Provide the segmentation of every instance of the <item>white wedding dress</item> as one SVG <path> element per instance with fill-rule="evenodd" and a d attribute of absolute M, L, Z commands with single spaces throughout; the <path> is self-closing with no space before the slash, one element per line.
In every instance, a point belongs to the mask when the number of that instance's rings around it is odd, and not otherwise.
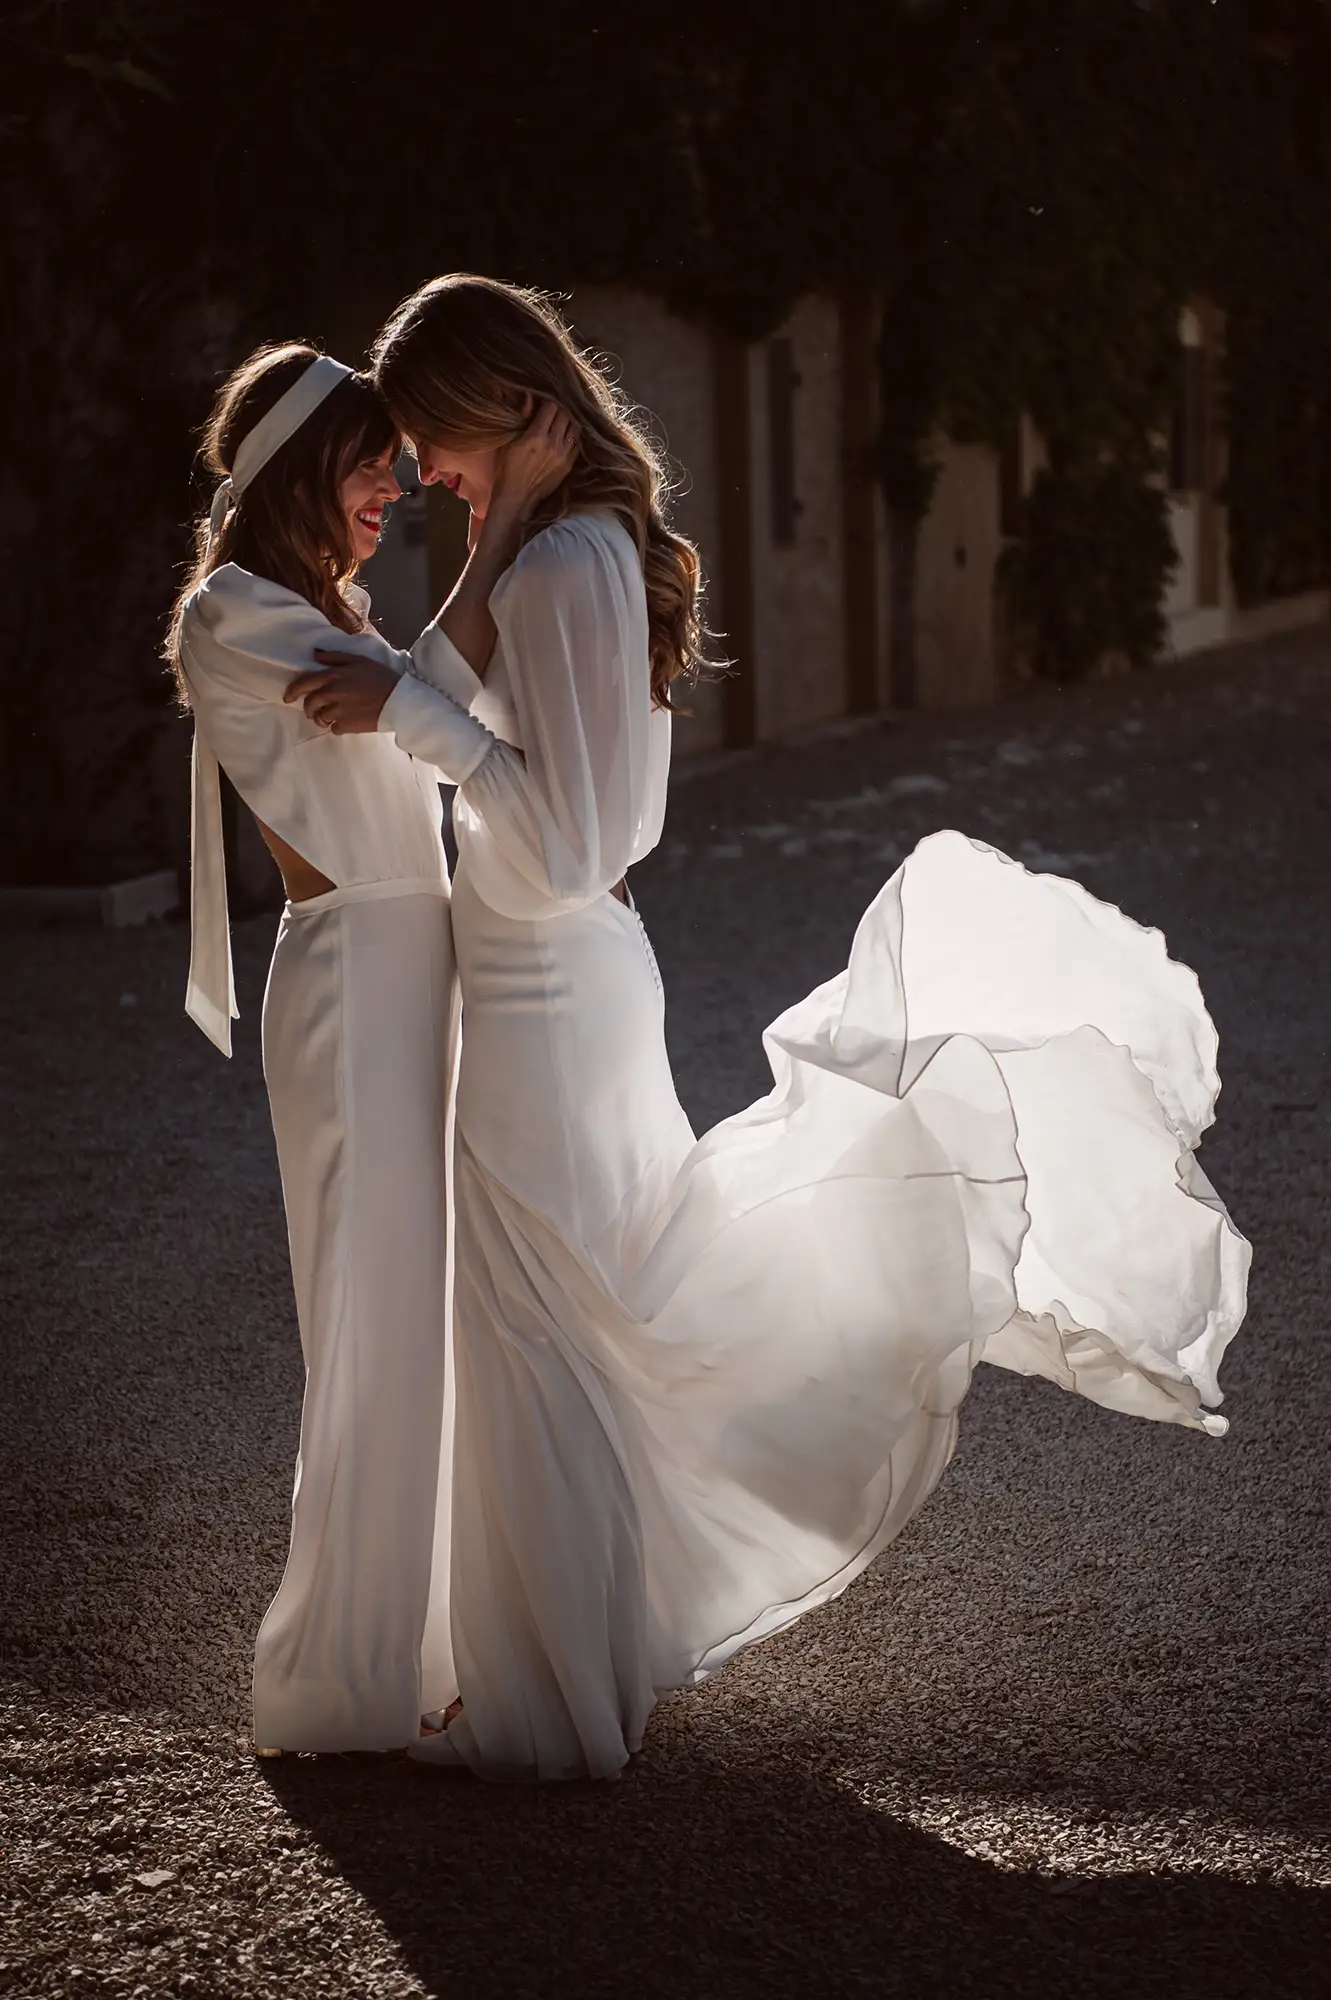
<path fill-rule="evenodd" d="M 843 1588 L 915 1515 L 948 1463 L 971 1370 L 980 1359 L 1049 1378 L 1111 1409 L 1218 1433 L 1216 1365 L 1243 1315 L 1248 1252 L 1192 1155 L 1218 1092 L 1215 1034 L 1193 973 L 1168 958 L 1163 940 L 1067 881 L 1037 876 L 955 831 L 923 841 L 863 916 L 846 971 L 779 1016 L 765 1036 L 775 1082 L 769 1095 L 696 1142 L 675 1094 L 664 1038 L 661 981 L 638 915 L 609 891 L 657 840 L 663 811 L 670 720 L 649 708 L 644 591 L 632 541 L 607 515 L 564 521 L 530 543 L 493 600 L 501 640 L 483 690 L 455 655 L 435 688 L 405 680 L 383 713 L 402 746 L 446 768 L 458 703 L 502 738 L 463 781 L 455 806 L 460 862 L 451 903 L 464 1013 L 456 1118 L 452 1458 L 436 1547 L 436 1611 L 450 1632 L 453 1672 L 432 1693 L 465 1701 L 447 1740 L 475 1771 L 490 1778 L 611 1777 L 638 1745 L 656 1695 L 697 1681 Z"/>

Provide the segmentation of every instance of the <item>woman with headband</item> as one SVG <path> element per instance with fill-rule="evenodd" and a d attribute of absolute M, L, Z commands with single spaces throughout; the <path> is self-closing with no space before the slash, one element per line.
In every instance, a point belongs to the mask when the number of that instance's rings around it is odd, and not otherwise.
<path fill-rule="evenodd" d="M 660 471 L 632 413 L 540 296 L 462 275 L 427 285 L 395 314 L 376 346 L 378 387 L 416 448 L 422 476 L 457 488 L 489 530 L 504 456 L 530 397 L 555 399 L 580 426 L 574 467 L 534 513 L 482 631 L 459 648 L 454 692 L 477 685 L 500 741 L 459 776 L 454 926 L 464 1013 L 455 1131 L 454 1353 L 457 1389 L 450 1614 L 462 1705 L 447 1729 L 408 1750 L 424 1762 L 496 1778 L 614 1777 L 637 1747 L 656 1694 L 695 1683 L 846 1586 L 913 1517 L 945 1469 L 976 1360 L 1046 1377 L 1113 1410 L 1218 1433 L 1216 1365 L 1243 1316 L 1247 1250 L 1192 1156 L 1217 1092 L 1215 1034 L 1193 974 L 1167 957 L 1163 941 L 1071 883 L 1033 874 L 951 831 L 922 842 L 863 915 L 847 968 L 768 1028 L 773 1091 L 695 1143 L 670 1078 L 659 975 L 621 876 L 660 838 L 674 696 L 699 644 L 697 557 L 663 519 Z M 325 724 L 392 731 L 400 745 L 447 763 L 457 716 L 451 696 L 345 647 L 294 689 Z"/>
<path fill-rule="evenodd" d="M 349 641 L 401 675 L 414 665 L 447 683 L 454 656 L 442 626 L 463 646 L 517 546 L 525 514 L 568 467 L 571 426 L 553 406 L 541 411 L 509 453 L 491 513 L 458 590 L 409 656 L 392 650 L 368 624 L 368 599 L 352 579 L 377 546 L 386 507 L 401 494 L 392 469 L 402 441 L 368 380 L 302 344 L 261 349 L 222 386 L 205 435 L 204 460 L 221 481 L 173 618 L 167 650 L 194 721 L 191 954 L 186 1010 L 226 1055 L 236 1010 L 231 972 L 218 765 L 259 822 L 288 889 L 264 1002 L 263 1050 L 287 1219 L 306 1382 L 287 1568 L 256 1641 L 253 1740 L 266 1750 L 398 1749 L 420 1734 L 422 1711 L 445 1705 L 454 1686 L 447 1605 L 449 1411 L 446 1407 L 447 1256 L 444 1136 L 457 1012 L 437 769 L 404 753 L 390 734 L 346 735 L 325 728 L 283 697 L 320 648 Z M 471 770 L 493 739 L 458 706 L 443 749 L 452 774 Z"/>

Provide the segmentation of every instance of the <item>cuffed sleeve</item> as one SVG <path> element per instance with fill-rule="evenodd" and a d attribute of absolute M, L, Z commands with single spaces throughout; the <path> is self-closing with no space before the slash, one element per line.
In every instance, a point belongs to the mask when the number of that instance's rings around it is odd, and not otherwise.
<path fill-rule="evenodd" d="M 450 696 L 408 672 L 402 675 L 379 715 L 378 730 L 392 734 L 400 748 L 436 768 L 447 782 L 459 785 L 472 774 L 497 744 L 497 739 Z"/>
<path fill-rule="evenodd" d="M 426 627 L 411 649 L 411 669 L 420 679 L 450 697 L 464 709 L 469 709 L 482 691 L 482 681 L 436 620 Z"/>

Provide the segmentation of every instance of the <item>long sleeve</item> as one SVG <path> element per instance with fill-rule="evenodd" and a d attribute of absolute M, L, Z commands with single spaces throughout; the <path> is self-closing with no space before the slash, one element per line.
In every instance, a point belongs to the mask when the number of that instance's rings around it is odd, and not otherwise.
<path fill-rule="evenodd" d="M 355 633 L 344 632 L 298 594 L 267 580 L 227 566 L 206 581 L 193 605 L 185 636 L 194 622 L 225 650 L 225 672 L 233 686 L 260 700 L 282 702 L 293 677 L 316 668 L 315 650 L 351 651 L 382 661 L 411 684 L 419 673 L 445 691 L 432 707 L 430 736 L 437 755 L 417 751 L 457 783 L 457 772 L 471 769 L 491 746 L 490 733 L 466 713 L 468 701 L 480 684 L 437 626 L 428 626 L 409 653 L 392 647 L 372 626 Z M 391 717 L 381 715 L 379 729 L 396 734 Z M 384 707 L 388 712 L 401 690 L 399 686 Z"/>
<path fill-rule="evenodd" d="M 235 1014 L 219 786 L 219 761 L 253 754 L 256 742 L 264 746 L 265 769 L 279 793 L 291 748 L 324 735 L 297 707 L 285 707 L 284 696 L 295 675 L 316 669 L 315 650 L 351 650 L 382 661 L 412 688 L 417 658 L 430 663 L 446 640 L 429 628 L 410 655 L 393 648 L 371 627 L 352 634 L 342 630 L 299 595 L 274 582 L 227 564 L 207 578 L 186 608 L 181 658 L 196 714 L 192 774 L 191 881 L 191 955 L 185 1010 L 225 1055 L 231 1052 L 230 1024 Z M 474 767 L 494 741 L 487 730 L 446 694 L 433 694 L 432 762 L 451 778 Z"/>
<path fill-rule="evenodd" d="M 195 714 L 191 775 L 191 950 L 184 1010 L 226 1057 L 231 1055 L 231 1021 L 238 1016 L 231 953 L 218 758 L 204 721 L 213 680 L 254 701 L 278 704 L 294 675 L 315 666 L 314 649 L 346 642 L 348 637 L 305 600 L 280 585 L 227 564 L 207 578 L 186 608 L 183 630 L 183 667 L 192 691 Z"/>
<path fill-rule="evenodd" d="M 202 636 L 224 651 L 209 656 L 210 674 L 255 699 L 281 703 L 293 676 L 316 669 L 315 650 L 354 650 L 394 666 L 400 674 L 410 669 L 411 656 L 390 646 L 374 628 L 351 633 L 335 625 L 304 598 L 284 586 L 228 564 L 207 577 L 187 606 L 184 634 L 187 674 L 190 666 L 188 653 Z"/>
<path fill-rule="evenodd" d="M 426 627 L 411 648 L 410 668 L 417 677 L 446 695 L 463 708 L 469 710 L 482 692 L 484 683 L 435 620 Z"/>
<path fill-rule="evenodd" d="M 497 745 L 497 739 L 453 697 L 410 671 L 403 673 L 380 714 L 378 731 L 393 735 L 399 747 L 421 761 L 430 764 L 445 783 L 460 784 Z"/>
<path fill-rule="evenodd" d="M 522 919 L 553 917 L 587 905 L 614 885 L 659 835 L 660 813 L 653 739 L 646 603 L 638 555 L 622 526 L 603 516 L 574 516 L 545 530 L 525 548 L 490 600 L 513 693 L 522 751 L 499 742 L 461 778 L 457 814 L 467 867 L 478 893 L 499 913 Z M 420 718 L 438 696 L 418 685 L 415 694 L 399 689 L 393 699 L 413 704 Z M 398 730 L 399 739 L 416 753 L 428 737 Z"/>

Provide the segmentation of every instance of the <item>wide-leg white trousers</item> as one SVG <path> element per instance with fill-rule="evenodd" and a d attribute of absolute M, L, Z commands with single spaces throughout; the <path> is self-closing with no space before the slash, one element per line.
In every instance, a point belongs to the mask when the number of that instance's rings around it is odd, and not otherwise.
<path fill-rule="evenodd" d="M 257 1639 L 254 1678 L 254 1742 L 294 1750 L 370 1750 L 400 1747 L 418 1736 L 421 1709 L 446 1702 L 454 1691 L 447 1603 L 448 1504 L 451 1481 L 451 1412 L 448 1380 L 446 1130 L 457 1022 L 456 985 L 446 882 L 398 880 L 342 889 L 285 908 L 263 1006 L 264 1061 L 283 1187 L 306 1380 L 287 1567 Z"/>

